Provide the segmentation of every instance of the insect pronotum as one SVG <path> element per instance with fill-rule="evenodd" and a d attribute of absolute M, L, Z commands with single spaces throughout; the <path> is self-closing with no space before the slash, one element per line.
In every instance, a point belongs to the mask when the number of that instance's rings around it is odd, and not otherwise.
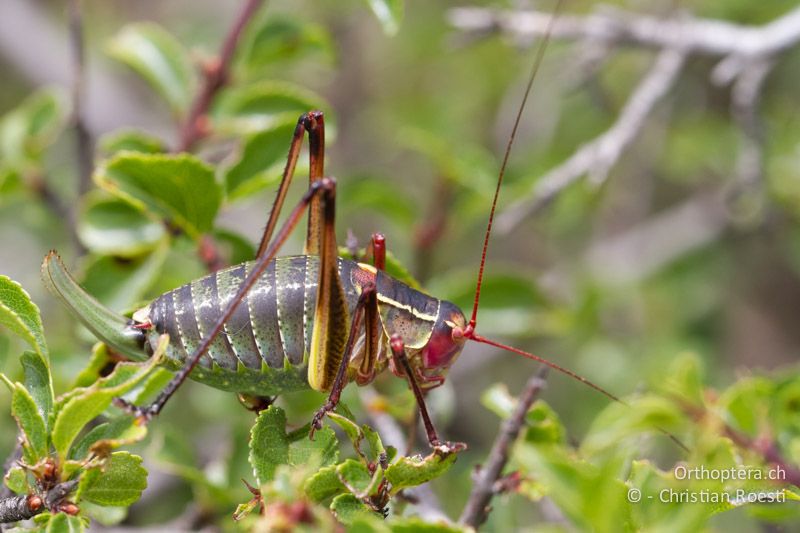
<path fill-rule="evenodd" d="M 76 314 L 79 319 L 112 348 L 133 359 L 146 359 L 154 350 L 163 332 L 170 336 L 164 364 L 177 374 L 152 404 L 140 408 L 119 399 L 117 403 L 146 421 L 160 412 L 168 400 L 188 377 L 221 389 L 256 396 L 273 396 L 289 391 L 309 388 L 330 393 L 327 401 L 313 417 L 312 432 L 320 427 L 323 417 L 337 405 L 343 387 L 350 381 L 365 385 L 386 369 L 407 380 L 416 398 L 430 446 L 462 447 L 441 441 L 427 412 L 423 391 L 440 385 L 468 340 L 488 344 L 543 363 L 586 384 L 614 400 L 618 398 L 584 378 L 548 360 L 486 338 L 476 332 L 481 287 L 493 219 L 506 165 L 519 123 L 547 43 L 545 38 L 539 47 L 506 149 L 489 215 L 478 272 L 473 309 L 469 321 L 455 304 L 421 293 L 385 273 L 385 240 L 381 234 L 372 235 L 371 264 L 340 258 L 334 233 L 336 181 L 324 175 L 324 116 L 319 110 L 300 116 L 292 138 L 283 177 L 254 261 L 221 270 L 161 295 L 127 319 L 108 310 L 82 293 L 53 251 L 44 259 L 43 272 L 47 284 Z M 309 133 L 310 187 L 275 234 L 277 220 L 289 188 L 305 134 Z M 301 218 L 308 209 L 308 228 L 304 255 L 277 258 L 277 253 Z"/>

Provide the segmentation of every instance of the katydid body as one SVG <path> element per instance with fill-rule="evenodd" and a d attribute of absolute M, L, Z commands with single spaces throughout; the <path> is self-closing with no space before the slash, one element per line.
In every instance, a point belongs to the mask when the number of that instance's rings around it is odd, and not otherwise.
<path fill-rule="evenodd" d="M 441 443 L 427 411 L 423 391 L 441 384 L 467 340 L 488 344 L 536 360 L 585 383 L 613 400 L 619 399 L 584 378 L 548 360 L 485 338 L 476 333 L 480 289 L 493 217 L 509 153 L 527 96 L 543 53 L 542 44 L 529 80 L 525 97 L 519 109 L 500 172 L 484 241 L 472 314 L 469 322 L 455 304 L 420 293 L 385 273 L 385 242 L 381 234 L 374 234 L 371 245 L 372 264 L 339 259 L 335 235 L 335 180 L 324 177 L 324 120 L 321 111 L 312 111 L 301 116 L 295 129 L 283 177 L 254 260 L 223 270 L 161 295 L 126 321 L 95 303 L 81 309 L 73 301 L 86 298 L 52 253 L 44 262 L 45 281 L 99 337 L 128 357 L 141 358 L 145 348 L 154 349 L 162 333 L 171 337 L 165 363 L 177 373 L 153 404 L 139 408 L 120 399 L 117 404 L 136 414 L 144 421 L 158 414 L 175 391 L 189 377 L 221 389 L 257 396 L 270 396 L 307 387 L 329 393 L 327 402 L 319 409 L 312 423 L 312 433 L 339 401 L 342 389 L 348 382 L 367 383 L 387 367 L 407 381 L 416 398 L 430 444 L 454 450 L 464 445 Z M 278 217 L 286 197 L 306 131 L 309 136 L 309 189 L 276 234 Z M 306 255 L 280 258 L 276 255 L 307 209 Z"/>
<path fill-rule="evenodd" d="M 263 396 L 271 396 L 311 387 L 308 374 L 320 260 L 315 256 L 290 256 L 273 260 L 225 325 L 222 332 L 202 356 L 189 377 L 226 391 Z M 375 285 L 382 326 L 374 362 L 367 360 L 364 331 L 360 333 L 348 363 L 347 379 L 362 384 L 371 382 L 377 374 L 387 367 L 390 355 L 388 344 L 390 333 L 400 329 L 399 321 L 403 321 L 405 347 L 417 357 L 430 338 L 440 312 L 450 312 L 455 306 L 419 292 L 370 265 L 338 258 L 339 280 L 343 288 L 349 317 L 353 316 L 360 295 L 367 284 Z M 163 332 L 169 334 L 170 342 L 166 352 L 165 366 L 178 371 L 218 318 L 227 303 L 232 299 L 253 263 L 248 262 L 219 271 L 163 294 L 133 315 L 134 323 L 153 325 L 141 334 L 145 349 L 151 354 Z"/>

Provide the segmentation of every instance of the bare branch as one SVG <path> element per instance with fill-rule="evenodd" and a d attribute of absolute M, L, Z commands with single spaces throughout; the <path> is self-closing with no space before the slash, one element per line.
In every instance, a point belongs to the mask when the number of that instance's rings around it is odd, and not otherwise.
<path fill-rule="evenodd" d="M 34 494 L 17 496 L 0 499 L 0 524 L 12 523 L 29 519 L 46 510 L 54 512 L 65 511 L 71 513 L 74 505 L 64 506 L 64 500 L 78 487 L 78 480 L 71 480 L 56 485 L 42 495 Z"/>
<path fill-rule="evenodd" d="M 542 366 L 538 372 L 529 379 L 519 397 L 517 406 L 509 419 L 504 422 L 489 454 L 486 464 L 482 466 L 475 476 L 475 482 L 467 503 L 459 520 L 460 523 L 477 529 L 486 519 L 490 502 L 493 497 L 497 492 L 496 485 L 508 460 L 510 449 L 519 435 L 524 425 L 527 412 L 546 384 L 545 379 L 548 370 L 546 366 Z"/>
<path fill-rule="evenodd" d="M 666 95 L 676 80 L 685 60 L 685 55 L 682 51 L 667 49 L 659 54 L 653 66 L 632 93 L 617 120 L 607 131 L 581 147 L 563 163 L 550 171 L 537 181 L 532 188 L 530 197 L 519 200 L 511 204 L 497 219 L 497 229 L 502 233 L 508 233 L 525 218 L 538 212 L 545 207 L 566 188 L 579 180 L 582 176 L 589 175 L 593 185 L 598 185 L 605 181 L 609 171 L 623 153 L 635 139 L 655 105 Z"/>
<path fill-rule="evenodd" d="M 800 8 L 796 8 L 777 20 L 762 26 L 748 26 L 710 19 L 698 19 L 687 17 L 668 19 L 639 15 L 605 7 L 602 11 L 586 16 L 560 16 L 553 27 L 552 38 L 597 41 L 607 43 L 636 45 L 660 49 L 665 48 L 682 49 L 688 54 L 702 54 L 716 56 L 739 56 L 750 57 L 774 55 L 794 46 L 800 39 Z M 456 8 L 449 12 L 450 24 L 461 30 L 471 32 L 501 31 L 521 39 L 528 39 L 544 35 L 552 14 L 536 11 L 495 10 L 486 8 Z"/>
<path fill-rule="evenodd" d="M 216 93 L 227 83 L 232 59 L 242 33 L 248 22 L 263 3 L 263 0 L 247 0 L 247 2 L 231 28 L 224 41 L 218 57 L 213 64 L 205 66 L 203 83 L 193 102 L 186 120 L 183 126 L 177 151 L 181 152 L 190 150 L 195 143 L 208 134 L 207 117 L 206 115 Z"/>

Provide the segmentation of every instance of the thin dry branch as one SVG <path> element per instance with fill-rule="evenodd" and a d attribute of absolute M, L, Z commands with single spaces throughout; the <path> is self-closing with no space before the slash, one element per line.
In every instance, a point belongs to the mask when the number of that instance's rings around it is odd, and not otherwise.
<path fill-rule="evenodd" d="M 545 207 L 565 189 L 584 176 L 589 175 L 593 185 L 600 185 L 605 180 L 610 170 L 622 154 L 636 138 L 654 107 L 669 91 L 677 79 L 686 57 L 682 50 L 666 49 L 660 53 L 652 67 L 632 93 L 615 123 L 604 133 L 582 146 L 562 164 L 552 170 L 536 181 L 529 196 L 513 203 L 502 213 L 498 216 L 496 226 L 499 232 L 508 233 L 524 219 L 538 212 Z"/>
<path fill-rule="evenodd" d="M 237 46 L 244 29 L 250 20 L 263 3 L 263 0 L 247 0 L 247 2 L 226 36 L 224 40 L 218 57 L 210 64 L 204 68 L 204 76 L 202 85 L 191 106 L 187 117 L 181 131 L 180 140 L 177 151 L 182 152 L 190 150 L 197 142 L 208 134 L 208 126 L 207 113 L 216 93 L 227 83 L 231 64 Z"/>
<path fill-rule="evenodd" d="M 545 379 L 548 370 L 547 366 L 542 366 L 539 371 L 529 379 L 518 399 L 518 403 L 510 418 L 505 421 L 493 445 L 486 462 L 475 475 L 474 484 L 467 503 L 459 520 L 460 523 L 477 529 L 486 519 L 489 509 L 490 501 L 498 491 L 497 486 L 509 457 L 510 449 L 519 435 L 524 425 L 527 412 L 546 384 Z"/>

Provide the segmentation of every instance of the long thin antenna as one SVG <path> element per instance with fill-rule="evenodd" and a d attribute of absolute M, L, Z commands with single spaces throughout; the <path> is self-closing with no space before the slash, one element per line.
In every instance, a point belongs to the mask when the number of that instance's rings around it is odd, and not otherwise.
<path fill-rule="evenodd" d="M 469 322 L 468 328 L 474 330 L 476 323 L 482 283 L 489 241 L 499 194 L 511 151 L 531 89 L 543 59 L 552 31 L 554 24 L 564 0 L 558 0 L 541 43 L 538 47 L 537 52 L 526 87 L 524 96 L 518 109 L 512 131 L 507 144 L 499 173 L 495 192 L 488 221 L 482 252 L 476 287 L 474 304 L 471 318 Z"/>
<path fill-rule="evenodd" d="M 555 370 L 571 377 L 583 383 L 614 401 L 622 404 L 627 405 L 624 401 L 594 383 L 570 370 L 546 359 L 525 351 L 488 339 L 477 334 L 472 334 L 469 338 L 474 341 L 486 344 L 512 352 L 543 364 Z"/>
<path fill-rule="evenodd" d="M 507 345 L 488 339 L 473 332 L 467 338 L 476 342 L 482 343 L 506 350 L 538 362 L 581 382 L 612 400 L 626 406 L 631 405 L 587 379 L 580 375 L 551 361 L 536 355 L 511 346 Z M 689 448 L 677 437 L 670 432 L 662 428 L 658 427 L 656 429 L 666 436 L 687 453 L 690 452 Z"/>

